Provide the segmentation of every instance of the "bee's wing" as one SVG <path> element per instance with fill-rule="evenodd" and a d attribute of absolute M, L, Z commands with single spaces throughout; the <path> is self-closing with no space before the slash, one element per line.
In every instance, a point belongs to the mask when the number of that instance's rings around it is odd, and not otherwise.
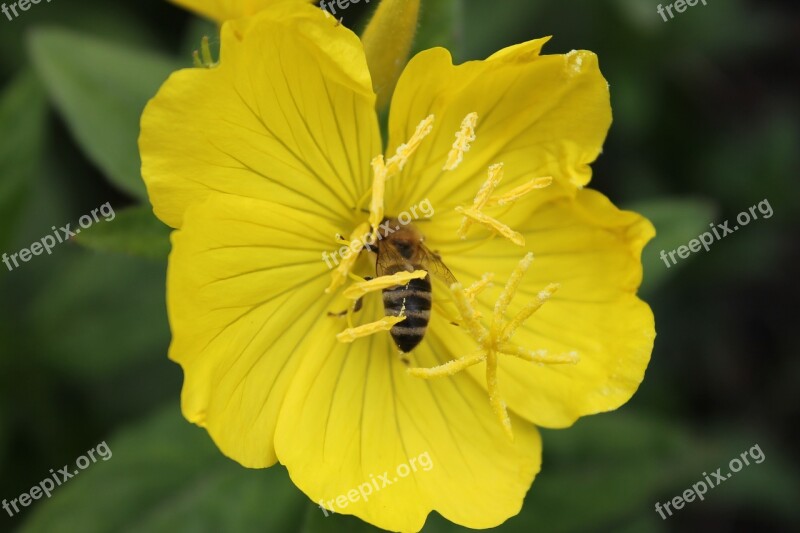
<path fill-rule="evenodd" d="M 377 276 L 382 276 L 387 274 L 390 267 L 396 267 L 399 265 L 405 265 L 409 263 L 408 259 L 402 256 L 402 254 L 387 240 L 382 240 L 378 242 L 377 247 L 376 272 Z M 396 271 L 398 268 L 392 268 L 391 271 Z"/>
<path fill-rule="evenodd" d="M 424 266 L 427 271 L 445 282 L 448 287 L 457 282 L 457 280 L 448 267 L 444 264 L 439 256 L 427 248 L 424 244 L 420 244 L 418 252 L 419 263 Z"/>

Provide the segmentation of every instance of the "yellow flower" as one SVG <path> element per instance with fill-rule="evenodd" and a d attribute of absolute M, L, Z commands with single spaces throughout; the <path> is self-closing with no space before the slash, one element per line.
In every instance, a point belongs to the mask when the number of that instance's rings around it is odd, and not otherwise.
<path fill-rule="evenodd" d="M 279 6 L 251 18 L 223 24 L 219 67 L 176 71 L 144 111 L 140 141 L 144 178 L 157 216 L 176 230 L 168 274 L 168 305 L 173 337 L 169 356 L 185 370 L 181 407 L 188 420 L 205 428 L 224 454 L 253 469 L 284 463 L 297 486 L 327 510 L 354 515 L 388 530 L 418 531 L 432 509 L 453 522 L 474 528 L 492 528 L 517 513 L 541 463 L 540 427 L 563 428 L 585 415 L 612 410 L 629 400 L 641 381 L 654 343 L 654 321 L 649 307 L 635 296 L 641 280 L 640 252 L 654 232 L 650 223 L 637 214 L 618 210 L 603 195 L 585 188 L 611 121 L 608 87 L 591 52 L 540 56 L 545 38 L 507 48 L 484 60 L 454 66 L 446 49 L 432 49 L 413 57 L 400 79 L 391 106 L 388 149 L 383 150 L 371 80 L 359 38 L 316 9 Z M 431 322 L 420 345 L 402 358 L 388 331 L 398 319 L 385 317 L 379 289 L 426 274 L 417 272 L 351 283 L 353 276 L 376 276 L 374 253 L 347 253 L 327 265 L 344 242 L 361 251 L 364 235 L 385 235 L 376 226 L 415 207 L 433 209 L 432 218 L 413 222 L 459 283 L 434 282 Z M 348 308 L 363 295 L 363 309 L 346 317 L 328 315 Z"/>
<path fill-rule="evenodd" d="M 211 19 L 221 24 L 223 22 L 227 20 L 231 20 L 253 15 L 265 9 L 272 7 L 281 2 L 292 1 L 297 5 L 299 3 L 308 4 L 311 0 L 168 0 L 171 2 L 204 17 Z"/>

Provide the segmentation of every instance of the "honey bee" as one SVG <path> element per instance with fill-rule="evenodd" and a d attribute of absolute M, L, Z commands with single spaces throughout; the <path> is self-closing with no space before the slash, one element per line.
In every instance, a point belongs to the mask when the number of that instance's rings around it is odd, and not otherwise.
<path fill-rule="evenodd" d="M 365 248 L 376 253 L 376 276 L 390 275 L 404 271 L 426 270 L 428 274 L 424 279 L 414 279 L 404 285 L 384 289 L 382 296 L 385 313 L 389 316 L 406 316 L 405 320 L 392 327 L 390 333 L 394 342 L 402 353 L 410 352 L 423 340 L 430 318 L 432 303 L 432 287 L 430 273 L 433 273 L 449 285 L 456 283 L 456 279 L 437 254 L 429 250 L 424 244 L 424 237 L 411 223 L 401 224 L 397 218 L 384 218 L 378 230 L 377 239 Z"/>

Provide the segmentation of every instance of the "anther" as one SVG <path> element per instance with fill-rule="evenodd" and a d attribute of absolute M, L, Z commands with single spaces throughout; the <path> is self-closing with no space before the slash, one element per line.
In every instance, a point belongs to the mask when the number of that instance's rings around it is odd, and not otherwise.
<path fill-rule="evenodd" d="M 467 232 L 473 223 L 481 224 L 494 233 L 507 239 L 519 246 L 525 246 L 524 236 L 498 220 L 484 213 L 482 209 L 498 206 L 505 206 L 515 202 L 537 189 L 545 188 L 553 182 L 552 177 L 547 176 L 531 179 L 526 183 L 498 196 L 492 196 L 492 194 L 503 177 L 503 164 L 499 163 L 489 167 L 489 176 L 477 193 L 471 207 L 456 207 L 455 211 L 465 216 L 456 234 L 462 239 L 466 239 Z"/>
<path fill-rule="evenodd" d="M 499 163 L 489 167 L 488 172 L 488 177 L 475 196 L 472 207 L 472 211 L 479 212 L 486 205 L 492 193 L 503 177 L 503 164 Z M 471 219 L 465 216 L 457 232 L 462 239 L 466 239 L 466 234 L 472 224 Z M 457 208 L 456 211 L 463 210 L 462 208 Z"/>
<path fill-rule="evenodd" d="M 429 115 L 419 123 L 414 133 L 408 142 L 397 147 L 395 155 L 390 158 L 386 161 L 386 166 L 387 172 L 386 179 L 389 179 L 401 171 L 412 155 L 418 148 L 425 137 L 430 134 L 433 128 L 434 115 Z"/>
<path fill-rule="evenodd" d="M 470 143 L 476 141 L 475 130 L 478 117 L 477 113 L 473 112 L 467 115 L 463 120 L 459 131 L 455 134 L 456 138 L 449 153 L 445 164 L 442 170 L 455 170 L 463 160 L 464 155 L 470 148 Z"/>
<path fill-rule="evenodd" d="M 342 293 L 345 298 L 356 300 L 362 297 L 366 294 L 389 288 L 407 284 L 414 279 L 423 279 L 429 274 L 424 270 L 417 270 L 413 272 L 399 272 L 392 275 L 387 275 L 366 281 L 354 283 Z"/>
<path fill-rule="evenodd" d="M 365 337 L 379 332 L 392 330 L 390 329 L 407 318 L 404 316 L 385 316 L 379 320 L 356 327 L 347 329 L 339 333 L 336 337 L 339 342 L 346 343 L 350 343 L 359 338 Z"/>
<path fill-rule="evenodd" d="M 534 178 L 527 183 L 517 187 L 502 195 L 490 198 L 486 203 L 485 207 L 504 206 L 513 203 L 528 194 L 534 190 L 548 187 L 553 181 L 552 177 L 546 177 Z"/>

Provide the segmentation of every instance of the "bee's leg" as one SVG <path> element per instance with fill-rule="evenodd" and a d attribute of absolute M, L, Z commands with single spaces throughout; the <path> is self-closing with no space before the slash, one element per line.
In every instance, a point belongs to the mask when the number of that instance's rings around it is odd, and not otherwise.
<path fill-rule="evenodd" d="M 359 283 L 362 282 L 368 281 L 372 279 L 374 279 L 370 276 L 361 277 L 357 275 L 356 275 L 351 272 L 352 273 L 348 273 L 348 276 L 354 281 Z"/>
<path fill-rule="evenodd" d="M 407 353 L 403 352 L 399 352 L 399 357 L 401 362 L 406 366 L 410 366 L 410 360 Z"/>
<path fill-rule="evenodd" d="M 340 317 L 347 316 L 348 320 L 348 325 L 352 328 L 352 315 L 358 312 L 362 309 L 363 305 L 363 297 L 357 299 L 352 306 L 345 310 L 338 312 L 328 312 L 328 316 L 333 317 Z M 350 275 L 355 278 L 359 281 L 368 281 L 373 278 L 368 276 L 363 279 L 352 274 Z"/>
<path fill-rule="evenodd" d="M 363 306 L 363 298 L 358 298 L 351 307 L 345 310 L 339 312 L 335 312 L 329 311 L 327 316 L 334 317 L 342 317 L 350 313 L 355 313 L 360 311 Z"/>

